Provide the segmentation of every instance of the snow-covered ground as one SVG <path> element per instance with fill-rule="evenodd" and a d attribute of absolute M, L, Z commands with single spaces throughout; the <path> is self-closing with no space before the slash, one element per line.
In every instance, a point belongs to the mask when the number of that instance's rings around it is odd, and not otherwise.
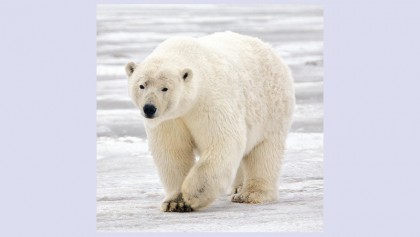
<path fill-rule="evenodd" d="M 317 6 L 292 5 L 123 5 L 99 5 L 97 9 L 97 230 L 102 231 L 287 231 L 323 231 L 323 34 L 323 23 L 322 8 Z M 124 65 L 131 60 L 140 61 L 152 51 L 154 47 L 167 38 L 174 35 L 200 36 L 224 30 L 229 30 L 258 37 L 272 45 L 291 67 L 295 80 L 297 103 L 292 129 L 287 142 L 287 149 L 279 185 L 280 199 L 275 203 L 260 205 L 252 205 L 232 203 L 227 195 L 221 197 L 207 209 L 189 213 L 163 213 L 159 211 L 160 202 L 164 197 L 164 192 L 157 175 L 157 171 L 147 147 L 147 139 L 140 114 L 132 104 L 128 96 Z"/>

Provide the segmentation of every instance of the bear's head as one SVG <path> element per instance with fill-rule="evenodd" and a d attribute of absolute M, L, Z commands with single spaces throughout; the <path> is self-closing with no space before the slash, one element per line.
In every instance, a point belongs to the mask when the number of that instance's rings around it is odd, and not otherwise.
<path fill-rule="evenodd" d="M 127 64 L 125 69 L 128 77 L 129 91 L 130 96 L 135 105 L 137 106 L 148 123 L 152 125 L 156 125 L 163 121 L 179 117 L 186 113 L 191 107 L 196 97 L 194 79 L 192 70 L 188 68 L 178 67 L 173 64 L 160 61 L 154 61 L 152 62 L 145 62 L 138 64 L 131 62 Z"/>

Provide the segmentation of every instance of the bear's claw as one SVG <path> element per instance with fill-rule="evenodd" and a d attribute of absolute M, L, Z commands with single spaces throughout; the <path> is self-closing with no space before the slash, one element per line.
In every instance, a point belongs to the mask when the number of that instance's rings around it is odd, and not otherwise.
<path fill-rule="evenodd" d="M 242 185 L 239 185 L 235 187 L 234 186 L 231 192 L 231 195 L 237 194 L 241 192 L 242 188 Z"/>

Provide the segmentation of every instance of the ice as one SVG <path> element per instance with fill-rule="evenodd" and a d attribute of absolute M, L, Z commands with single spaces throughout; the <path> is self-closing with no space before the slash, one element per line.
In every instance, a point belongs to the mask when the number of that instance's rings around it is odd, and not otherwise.
<path fill-rule="evenodd" d="M 261 231 L 314 232 L 323 230 L 323 55 L 323 15 L 321 7 L 308 5 L 142 5 L 98 5 L 97 10 L 97 181 L 97 231 L 154 231 L 159 232 L 192 231 L 256 232 Z M 190 213 L 162 213 L 159 209 L 160 203 L 164 197 L 164 191 L 159 181 L 157 171 L 147 145 L 147 137 L 142 121 L 142 117 L 129 98 L 124 67 L 130 61 L 140 62 L 162 41 L 171 36 L 178 35 L 199 36 L 228 30 L 258 37 L 271 44 L 290 66 L 294 77 L 297 103 L 291 131 L 288 137 L 286 153 L 283 162 L 281 177 L 278 185 L 280 198 L 277 202 L 263 205 L 252 205 L 232 203 L 227 194 L 222 196 L 208 208 Z"/>
<path fill-rule="evenodd" d="M 287 144 L 288 149 L 284 160 L 282 178 L 279 184 L 280 199 L 276 203 L 260 205 L 252 205 L 232 203 L 227 195 L 222 196 L 212 205 L 208 208 L 194 213 L 163 213 L 159 211 L 159 206 L 164 197 L 164 190 L 159 182 L 157 172 L 151 156 L 147 150 L 147 141 L 141 138 L 127 137 L 112 138 L 98 137 L 98 144 L 97 185 L 97 230 L 116 231 L 318 231 L 322 231 L 323 181 L 322 164 L 323 156 L 322 133 L 290 133 Z"/>

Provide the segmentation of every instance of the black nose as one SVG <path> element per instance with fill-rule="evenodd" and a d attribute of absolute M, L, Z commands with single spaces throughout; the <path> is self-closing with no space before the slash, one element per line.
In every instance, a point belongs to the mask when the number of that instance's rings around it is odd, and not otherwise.
<path fill-rule="evenodd" d="M 155 106 L 151 104 L 146 104 L 143 108 L 143 110 L 147 118 L 152 118 L 156 111 L 157 110 Z"/>

